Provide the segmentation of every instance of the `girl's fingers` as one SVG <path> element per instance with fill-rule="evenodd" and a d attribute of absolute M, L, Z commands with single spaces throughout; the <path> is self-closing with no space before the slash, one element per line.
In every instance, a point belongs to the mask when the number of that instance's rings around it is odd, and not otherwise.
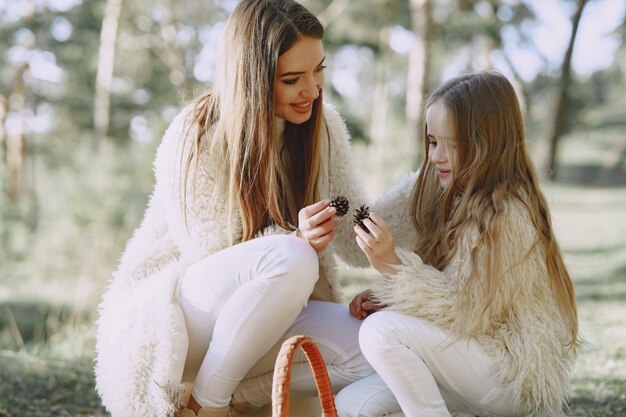
<path fill-rule="evenodd" d="M 382 303 L 377 301 L 369 300 L 367 301 L 366 301 L 361 304 L 361 308 L 364 310 L 372 310 L 377 311 L 386 306 Z"/>
<path fill-rule="evenodd" d="M 380 237 L 381 238 L 383 233 L 381 229 L 371 220 L 367 218 L 363 220 L 363 224 L 367 227 L 370 233 L 373 237 L 375 241 L 380 241 Z"/>
<path fill-rule="evenodd" d="M 387 235 L 391 235 L 390 230 L 388 226 L 384 221 L 381 216 L 380 216 L 375 212 L 370 212 L 370 217 L 383 234 Z"/>
<path fill-rule="evenodd" d="M 372 250 L 364 241 L 359 234 L 358 236 L 357 234 L 356 239 L 357 243 L 361 250 L 368 256 L 372 254 Z"/>
<path fill-rule="evenodd" d="M 370 249 L 373 249 L 376 244 L 376 241 L 372 235 L 361 228 L 360 226 L 356 225 L 354 228 L 356 234 L 358 238 L 360 238 L 366 245 L 370 247 Z"/>
<path fill-rule="evenodd" d="M 356 318 L 360 320 L 362 320 L 368 314 L 362 310 L 361 303 L 362 305 L 361 298 L 362 300 L 361 293 L 354 298 L 350 304 L 349 309 L 352 315 Z"/>

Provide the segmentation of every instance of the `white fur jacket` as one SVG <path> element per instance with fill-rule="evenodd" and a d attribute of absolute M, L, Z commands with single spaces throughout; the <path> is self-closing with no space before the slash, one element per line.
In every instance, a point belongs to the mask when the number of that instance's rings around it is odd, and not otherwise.
<path fill-rule="evenodd" d="M 536 234 L 526 209 L 520 204 L 510 203 L 506 210 L 506 227 L 497 242 L 501 249 L 500 270 L 504 272 L 494 300 L 485 312 L 480 314 L 481 303 L 473 305 L 474 313 L 482 317 L 476 339 L 497 364 L 493 371 L 506 386 L 505 396 L 529 407 L 534 413 L 542 415 L 559 415 L 566 397 L 575 358 L 568 344 L 568 332 L 551 294 L 544 249 L 541 244 L 535 244 Z M 443 272 L 425 264 L 415 252 L 404 249 L 395 250 L 402 262 L 394 276 L 387 278 L 377 296 L 391 308 L 428 320 L 443 328 L 453 329 L 459 316 L 459 292 L 471 269 L 470 252 L 473 232 L 469 232 L 461 240 L 453 259 Z M 386 214 L 396 222 L 406 218 L 406 204 L 394 204 L 393 201 L 406 201 L 416 178 L 414 173 L 380 199 L 384 202 Z M 409 241 L 417 239 L 414 228 L 408 220 L 404 226 L 414 232 L 412 238 L 405 233 L 396 248 L 413 248 Z M 478 254 L 478 265 L 485 264 L 488 254 Z"/>
<path fill-rule="evenodd" d="M 183 405 L 184 387 L 181 382 L 188 342 L 182 313 L 176 292 L 179 279 L 188 265 L 229 246 L 232 237 L 228 235 L 227 194 L 215 180 L 217 170 L 225 169 L 223 161 L 211 154 L 207 145 L 202 148 L 197 169 L 196 194 L 187 197 L 187 223 L 183 218 L 179 187 L 181 154 L 189 151 L 183 139 L 190 111 L 188 107 L 178 115 L 166 132 L 158 149 L 154 164 L 156 183 L 141 224 L 135 231 L 127 246 L 100 305 L 96 339 L 96 386 L 104 404 L 113 417 L 172 417 L 177 409 Z M 363 203 L 363 191 L 355 177 L 348 133 L 342 119 L 330 106 L 324 105 L 324 115 L 329 135 L 324 142 L 326 158 L 323 157 L 319 185 L 321 198 L 329 198 L 341 194 L 348 198 L 353 207 Z M 363 265 L 366 261 L 352 243 L 354 236 L 351 219 L 343 218 L 337 227 L 334 242 L 320 254 L 320 277 L 311 298 L 338 302 L 333 253 L 342 248 L 349 262 Z M 272 225 L 259 234 L 264 235 L 290 232 Z"/>

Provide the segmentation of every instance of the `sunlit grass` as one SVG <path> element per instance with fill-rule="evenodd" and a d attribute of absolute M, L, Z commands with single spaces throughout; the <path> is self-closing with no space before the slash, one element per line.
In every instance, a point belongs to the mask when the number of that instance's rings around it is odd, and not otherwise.
<path fill-rule="evenodd" d="M 624 416 L 626 400 L 626 298 L 626 209 L 626 188 L 593 189 L 558 184 L 546 185 L 544 189 L 551 206 L 555 229 L 576 286 L 581 332 L 585 342 L 581 347 L 573 380 L 570 415 L 578 417 L 603 416 Z M 0 395 L 0 416 L 97 416 L 104 415 L 94 388 L 92 369 L 93 351 L 94 310 L 79 310 L 74 306 L 58 306 L 44 302 L 23 302 L 4 303 L 0 308 L 0 391 L 5 395 Z M 379 277 L 374 271 L 342 268 L 340 279 L 346 300 L 358 292 L 373 285 Z M 36 294 L 44 299 L 46 294 Z"/>
<path fill-rule="evenodd" d="M 97 239 L 110 224 L 138 223 L 136 218 L 125 218 L 138 210 L 125 210 L 120 221 L 91 225 L 88 235 L 68 246 L 74 251 L 69 258 L 74 264 L 63 263 L 64 254 L 58 257 L 60 265 L 53 264 L 57 250 L 62 250 L 66 233 L 58 236 L 56 242 L 47 242 L 37 253 L 50 254 L 44 273 L 34 264 L 23 265 L 23 270 L 6 270 L 7 276 L 0 284 L 0 417 L 85 416 L 105 416 L 94 388 L 93 372 L 95 307 L 128 232 L 107 235 L 110 239 Z M 575 185 L 571 176 L 543 187 L 552 209 L 554 227 L 576 286 L 581 332 L 585 342 L 580 350 L 572 388 L 570 415 L 578 417 L 605 416 L 626 416 L 626 270 L 626 183 L 602 185 L 605 179 L 580 170 L 584 185 Z M 566 138 L 562 149 L 568 175 L 585 166 L 610 168 L 617 152 L 626 148 L 626 137 L 620 127 L 611 126 L 601 131 L 582 131 Z M 341 267 L 340 281 L 346 301 L 363 289 L 372 287 L 380 277 L 372 269 L 356 270 Z M 389 184 L 398 179 L 404 171 L 390 173 Z M 97 217 L 99 204 L 95 201 L 92 215 Z M 596 171 L 610 176 L 617 171 Z M 589 123 L 601 116 L 590 114 Z M 109 193 L 124 195 L 133 193 L 129 191 Z M 357 165 L 366 172 L 366 163 Z M 68 231 L 61 223 L 58 230 Z M 623 114 L 615 110 L 617 120 Z M 46 274 L 40 276 L 32 271 Z"/>

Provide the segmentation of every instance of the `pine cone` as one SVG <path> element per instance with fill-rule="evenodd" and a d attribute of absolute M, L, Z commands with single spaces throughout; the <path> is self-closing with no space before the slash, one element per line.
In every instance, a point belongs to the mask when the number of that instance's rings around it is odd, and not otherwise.
<path fill-rule="evenodd" d="M 349 209 L 349 203 L 348 199 L 344 196 L 343 195 L 340 195 L 336 196 L 331 200 L 330 207 L 335 207 L 337 211 L 337 215 L 341 217 L 348 213 Z"/>
<path fill-rule="evenodd" d="M 367 227 L 363 224 L 363 220 L 371 218 L 369 216 L 370 211 L 368 206 L 363 204 L 360 208 L 356 209 L 353 215 L 353 222 L 358 225 L 364 230 L 369 233 L 369 231 Z"/>

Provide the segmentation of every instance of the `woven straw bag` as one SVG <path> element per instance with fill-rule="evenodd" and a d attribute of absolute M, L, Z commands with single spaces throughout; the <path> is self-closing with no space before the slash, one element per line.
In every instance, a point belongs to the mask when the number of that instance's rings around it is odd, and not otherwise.
<path fill-rule="evenodd" d="M 337 414 L 330 382 L 323 359 L 316 345 L 308 336 L 298 335 L 290 338 L 284 341 L 277 358 L 274 370 L 272 393 L 272 417 L 289 417 L 290 403 L 290 385 L 292 364 L 294 355 L 298 348 L 302 348 L 311 367 L 315 380 L 321 405 L 322 417 L 337 417 Z"/>

